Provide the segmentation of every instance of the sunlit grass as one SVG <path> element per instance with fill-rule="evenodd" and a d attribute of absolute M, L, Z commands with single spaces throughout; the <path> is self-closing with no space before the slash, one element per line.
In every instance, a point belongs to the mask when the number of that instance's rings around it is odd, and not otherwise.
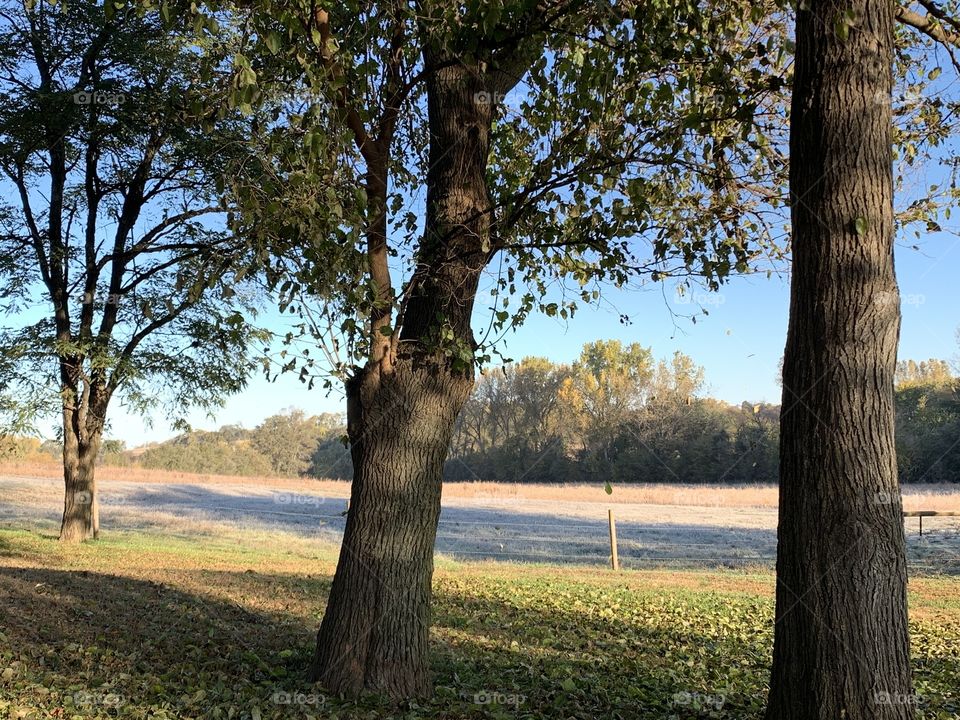
<path fill-rule="evenodd" d="M 752 720 L 761 717 L 771 642 L 774 578 L 768 570 L 641 570 L 617 572 L 599 568 L 461 562 L 439 557 L 435 576 L 434 651 L 435 698 L 431 701 L 394 708 L 367 697 L 356 703 L 324 696 L 303 680 L 337 556 L 337 548 L 274 534 L 171 538 L 152 533 L 113 532 L 97 543 L 65 548 L 50 533 L 0 531 L 0 597 L 5 615 L 0 638 L 0 718 L 410 718 L 589 718 L 606 717 Z M 926 698 L 922 718 L 954 717 L 960 708 L 955 680 L 960 672 L 960 579 L 947 577 L 913 578 L 910 583 L 917 691 Z M 304 705 L 276 704 L 299 693 Z"/>

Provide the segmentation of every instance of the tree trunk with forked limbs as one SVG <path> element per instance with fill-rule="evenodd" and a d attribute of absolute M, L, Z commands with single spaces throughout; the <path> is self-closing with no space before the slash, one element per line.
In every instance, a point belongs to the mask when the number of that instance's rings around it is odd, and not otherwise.
<path fill-rule="evenodd" d="M 780 481 L 775 641 L 767 720 L 907 720 L 915 715 L 908 642 L 905 545 L 894 443 L 893 382 L 900 321 L 898 289 L 894 271 L 891 95 L 894 5 L 880 0 L 814 0 L 798 9 L 790 152 L 793 266 L 789 328 L 784 360 L 781 420 Z"/>
<path fill-rule="evenodd" d="M 348 427 L 354 470 L 350 507 L 336 574 L 318 637 L 312 675 L 328 690 L 350 694 L 369 689 L 397 699 L 428 695 L 431 691 L 428 654 L 434 542 L 440 511 L 442 471 L 456 418 L 472 390 L 474 340 L 470 322 L 480 274 L 490 256 L 490 200 L 485 176 L 496 93 L 481 68 L 427 53 L 426 65 L 438 68 L 427 77 L 430 140 L 426 223 L 424 237 L 401 316 L 398 341 L 379 352 L 347 383 Z M 376 237 L 369 242 L 373 251 L 379 245 Z"/>
<path fill-rule="evenodd" d="M 224 394 L 241 390 L 254 367 L 251 345 L 265 336 L 246 321 L 257 302 L 253 279 L 243 280 L 255 263 L 248 238 L 212 218 L 229 219 L 242 202 L 230 189 L 261 154 L 248 141 L 256 126 L 239 107 L 224 113 L 221 99 L 233 87 L 232 80 L 203 71 L 222 62 L 226 48 L 215 43 L 199 52 L 153 13 L 85 0 L 51 8 L 34 2 L 4 5 L 4 62 L 0 74 L 0 95 L 17 113 L 0 113 L 0 173 L 12 191 L 2 197 L 0 245 L 0 301 L 11 322 L 0 328 L 0 384 L 16 430 L 41 418 L 55 398 L 63 425 L 64 502 L 60 539 L 72 543 L 98 537 L 99 505 L 94 473 L 111 399 L 119 388 L 134 405 L 165 404 L 176 412 L 192 404 L 214 407 Z"/>

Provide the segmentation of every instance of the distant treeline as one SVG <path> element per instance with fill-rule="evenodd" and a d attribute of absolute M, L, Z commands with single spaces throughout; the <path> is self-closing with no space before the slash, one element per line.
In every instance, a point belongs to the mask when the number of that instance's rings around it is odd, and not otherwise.
<path fill-rule="evenodd" d="M 351 463 L 343 439 L 345 432 L 343 416 L 332 412 L 310 417 L 299 409 L 269 417 L 252 430 L 235 425 L 225 426 L 216 431 L 195 430 L 181 434 L 167 441 L 129 450 L 118 440 L 106 440 L 100 450 L 100 464 L 114 466 L 132 466 L 153 469 L 210 474 L 246 476 L 273 476 L 350 477 Z M 38 460 L 47 455 L 59 458 L 63 447 L 55 441 L 42 442 L 32 438 L 8 438 L 0 444 L 0 458 L 19 460 Z"/>
<path fill-rule="evenodd" d="M 344 418 L 332 412 L 310 417 L 300 410 L 293 411 L 269 417 L 254 429 L 248 430 L 238 426 L 226 426 L 217 431 L 195 431 L 183 434 L 163 443 L 149 447 L 136 458 L 136 465 L 147 468 L 217 474 L 249 476 L 271 476 L 349 477 L 351 469 L 349 453 L 342 439 L 345 433 Z"/>
<path fill-rule="evenodd" d="M 895 401 L 896 405 L 896 442 L 900 482 L 915 483 L 960 482 L 960 378 L 954 377 L 947 362 L 936 359 L 918 363 L 911 361 L 898 363 Z"/>
<path fill-rule="evenodd" d="M 702 395 L 703 369 L 679 352 L 667 361 L 655 361 L 649 348 L 610 340 L 587 344 L 576 362 L 566 366 L 535 357 L 485 372 L 458 420 L 445 470 L 445 479 L 520 482 L 583 482 L 773 483 L 778 473 L 779 405 L 745 403 L 733 405 Z M 342 414 L 309 415 L 296 410 L 270 417 L 252 430 L 233 425 L 214 431 L 191 431 L 150 447 L 127 450 L 115 439 L 103 443 L 101 463 L 188 472 L 248 476 L 302 476 L 349 479 L 352 471 Z M 960 383 L 943 360 L 905 361 L 898 366 L 896 393 L 898 462 L 902 482 L 960 482 Z M 60 457 L 60 444 L 28 438 L 0 438 L 0 458 L 28 459 L 47 454 Z"/>
<path fill-rule="evenodd" d="M 483 375 L 458 422 L 445 475 L 452 480 L 478 479 L 523 482 L 611 482 L 752 483 L 776 481 L 779 407 L 765 404 L 732 405 L 700 395 L 705 373 L 690 357 L 677 352 L 668 360 L 655 361 L 650 349 L 637 344 L 624 345 L 614 340 L 587 344 L 573 365 L 556 364 L 541 358 L 530 358 Z"/>
<path fill-rule="evenodd" d="M 445 476 L 449 478 L 531 482 L 584 482 L 775 483 L 778 477 L 779 405 L 745 403 L 733 405 L 701 395 L 704 370 L 680 352 L 667 361 L 655 362 L 648 347 L 601 341 L 587 345 L 573 365 L 559 365 L 540 358 L 530 358 L 482 376 L 457 425 Z M 946 361 L 900 362 L 896 376 L 897 446 L 901 482 L 960 482 L 960 380 L 952 375 Z"/>

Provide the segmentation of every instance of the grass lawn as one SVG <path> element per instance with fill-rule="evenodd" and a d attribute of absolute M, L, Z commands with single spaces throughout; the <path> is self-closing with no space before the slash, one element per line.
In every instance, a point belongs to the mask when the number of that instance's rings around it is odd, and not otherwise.
<path fill-rule="evenodd" d="M 432 661 L 437 692 L 431 701 L 393 708 L 366 697 L 355 703 L 326 696 L 303 680 L 335 563 L 335 548 L 289 544 L 265 537 L 169 538 L 155 535 L 112 533 L 95 545 L 63 547 L 49 534 L 0 530 L 0 718 L 357 718 L 724 718 L 746 720 L 761 718 L 771 650 L 774 577 L 768 571 L 612 571 L 578 567 L 437 561 Z M 960 577 L 928 577 L 911 579 L 911 620 L 916 687 L 921 703 L 920 718 L 960 718 Z"/>

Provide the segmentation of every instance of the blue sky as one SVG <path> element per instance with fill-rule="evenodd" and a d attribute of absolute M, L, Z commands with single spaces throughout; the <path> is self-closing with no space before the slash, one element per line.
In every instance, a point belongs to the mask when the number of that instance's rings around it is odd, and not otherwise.
<path fill-rule="evenodd" d="M 708 394 L 729 402 L 780 402 L 777 371 L 785 340 L 789 300 L 789 278 L 786 272 L 767 278 L 765 274 L 734 278 L 715 295 L 697 289 L 696 296 L 710 315 L 698 315 L 696 324 L 688 318 L 695 306 L 679 301 L 673 285 L 658 283 L 639 290 L 607 290 L 602 308 L 583 307 L 569 323 L 536 315 L 517 331 L 506 336 L 502 350 L 506 356 L 517 359 L 530 355 L 545 356 L 556 362 L 574 361 L 584 343 L 598 339 L 617 339 L 651 346 L 656 357 L 666 357 L 679 349 L 705 368 Z M 902 303 L 901 358 L 924 359 L 934 357 L 955 361 L 960 354 L 956 334 L 960 321 L 960 239 L 946 232 L 924 237 L 916 250 L 905 241 L 898 243 L 896 258 Z M 337 392 L 327 396 L 321 388 L 310 391 L 291 374 L 271 383 L 258 376 L 243 394 L 230 398 L 213 420 L 198 412 L 189 417 L 193 428 L 214 429 L 227 423 L 253 427 L 268 416 L 294 406 L 311 413 L 344 411 L 343 397 Z M 128 415 L 118 404 L 111 414 L 111 436 L 127 441 L 128 447 L 165 438 L 173 434 L 162 416 L 155 417 L 152 429 L 140 417 Z M 478 332 L 485 327 L 485 310 L 479 302 L 476 321 Z M 620 312 L 631 316 L 630 326 L 620 323 Z"/>

